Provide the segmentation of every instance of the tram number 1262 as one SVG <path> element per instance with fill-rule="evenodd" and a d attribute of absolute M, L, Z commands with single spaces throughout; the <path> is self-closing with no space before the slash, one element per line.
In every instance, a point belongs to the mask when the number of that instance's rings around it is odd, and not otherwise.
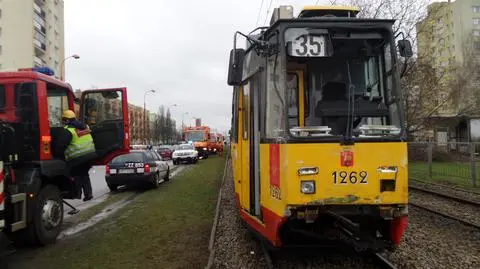
<path fill-rule="evenodd" d="M 336 171 L 332 173 L 333 183 L 336 184 L 368 184 L 368 174 L 366 171 L 362 171 L 358 172 L 354 171 L 349 172 L 343 171 Z"/>

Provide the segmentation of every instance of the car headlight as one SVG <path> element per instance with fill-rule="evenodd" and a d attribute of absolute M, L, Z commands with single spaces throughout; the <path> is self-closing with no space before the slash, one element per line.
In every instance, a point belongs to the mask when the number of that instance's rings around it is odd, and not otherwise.
<path fill-rule="evenodd" d="M 314 194 L 316 190 L 315 189 L 315 181 L 301 181 L 301 192 L 305 194 Z"/>

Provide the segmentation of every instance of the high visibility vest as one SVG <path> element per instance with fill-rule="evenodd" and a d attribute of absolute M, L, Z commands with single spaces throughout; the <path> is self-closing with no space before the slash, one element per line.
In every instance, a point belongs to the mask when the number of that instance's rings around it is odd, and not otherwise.
<path fill-rule="evenodd" d="M 72 127 L 66 126 L 65 125 L 65 129 L 69 131 L 72 135 L 72 139 L 70 143 L 65 151 L 65 160 L 67 161 L 91 153 L 95 152 L 95 148 L 94 144 L 93 139 L 88 129 L 82 130 L 78 130 Z"/>

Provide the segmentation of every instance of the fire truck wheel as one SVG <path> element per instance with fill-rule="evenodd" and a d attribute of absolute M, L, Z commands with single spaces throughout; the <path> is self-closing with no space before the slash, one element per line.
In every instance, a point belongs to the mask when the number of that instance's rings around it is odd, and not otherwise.
<path fill-rule="evenodd" d="M 48 185 L 41 189 L 37 198 L 37 202 L 32 224 L 30 229 L 33 229 L 33 233 L 37 242 L 41 245 L 51 244 L 55 242 L 60 232 L 63 221 L 63 203 L 60 191 L 56 186 Z"/>

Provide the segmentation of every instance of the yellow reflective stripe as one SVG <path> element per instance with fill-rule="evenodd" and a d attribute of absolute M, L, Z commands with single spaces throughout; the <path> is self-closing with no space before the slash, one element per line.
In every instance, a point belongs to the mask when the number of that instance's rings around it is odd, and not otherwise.
<path fill-rule="evenodd" d="M 80 156 L 87 153 L 94 152 L 95 150 L 93 143 L 89 143 L 87 144 L 81 144 L 73 145 L 68 147 L 65 153 L 67 155 L 71 158 L 72 157 Z"/>

